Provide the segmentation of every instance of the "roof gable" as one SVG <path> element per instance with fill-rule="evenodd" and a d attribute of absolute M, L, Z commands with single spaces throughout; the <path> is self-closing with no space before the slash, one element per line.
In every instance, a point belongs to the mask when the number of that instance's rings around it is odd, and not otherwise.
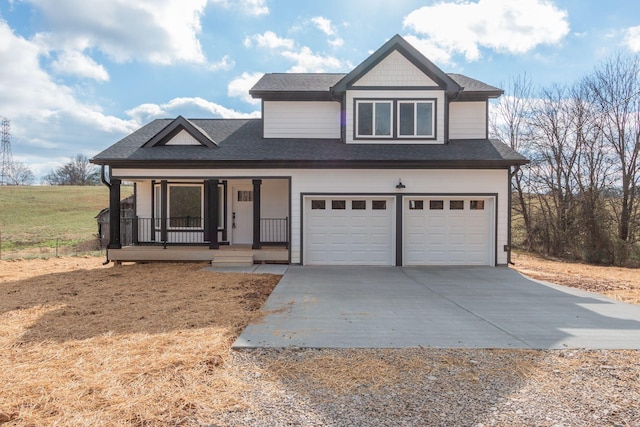
<path fill-rule="evenodd" d="M 350 88 L 364 78 L 371 72 L 375 72 L 376 67 L 384 61 L 391 55 L 397 52 L 439 87 L 443 88 L 447 93 L 452 94 L 459 92 L 463 88 L 444 72 L 429 60 L 399 35 L 395 35 L 381 47 L 331 88 L 333 92 L 343 92 Z"/>
<path fill-rule="evenodd" d="M 148 147 L 172 145 L 203 146 L 210 147 L 217 147 L 216 142 L 201 128 L 182 116 L 179 116 L 173 120 L 159 132 L 146 142 L 142 147 Z"/>
<path fill-rule="evenodd" d="M 426 86 L 437 87 L 440 85 L 431 78 L 395 49 L 364 75 L 352 83 L 353 87 L 370 86 Z"/>

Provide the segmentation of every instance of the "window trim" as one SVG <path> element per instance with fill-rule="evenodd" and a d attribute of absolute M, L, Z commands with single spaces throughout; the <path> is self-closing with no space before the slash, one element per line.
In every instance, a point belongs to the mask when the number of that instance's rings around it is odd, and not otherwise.
<path fill-rule="evenodd" d="M 407 141 L 432 141 L 437 140 L 438 130 L 437 115 L 438 98 L 432 97 L 419 98 L 414 97 L 408 98 L 355 98 L 354 96 L 352 110 L 353 114 L 352 118 L 353 122 L 353 140 L 384 140 Z M 412 103 L 416 105 L 419 103 L 432 103 L 432 135 L 400 135 L 399 125 L 400 117 L 399 105 L 402 103 Z M 390 122 L 391 135 L 359 135 L 359 113 L 358 105 L 362 103 L 380 103 L 386 102 L 391 104 L 391 114 Z M 375 121 L 375 107 L 372 112 Z M 415 130 L 418 122 L 414 121 L 414 128 Z M 371 124 L 375 132 L 375 122 Z M 414 107 L 414 115 L 418 113 Z"/>
<path fill-rule="evenodd" d="M 435 111 L 437 103 L 435 99 L 398 99 L 396 102 L 397 106 L 396 110 L 397 130 L 396 139 L 435 139 L 436 117 Z M 417 105 L 421 103 L 424 104 L 431 104 L 432 107 L 431 112 L 431 134 L 427 135 L 419 135 L 416 133 L 418 128 Z M 400 104 L 410 104 L 414 106 L 413 110 L 414 120 L 413 127 L 415 132 L 411 135 L 400 135 L 400 117 L 401 111 Z"/>
<path fill-rule="evenodd" d="M 359 139 L 393 139 L 395 134 L 394 119 L 393 121 L 395 108 L 393 99 L 364 99 L 354 99 L 354 129 L 355 137 Z M 375 120 L 376 116 L 375 113 L 376 109 L 374 104 L 383 103 L 389 104 L 390 108 L 389 121 L 389 135 L 375 135 Z M 359 104 L 369 103 L 373 105 L 372 112 L 372 135 L 359 135 Z"/>

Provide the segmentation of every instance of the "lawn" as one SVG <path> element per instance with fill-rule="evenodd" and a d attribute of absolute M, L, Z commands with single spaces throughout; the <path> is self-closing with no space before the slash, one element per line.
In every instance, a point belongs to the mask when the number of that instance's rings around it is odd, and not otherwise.
<path fill-rule="evenodd" d="M 371 425 L 636 425 L 640 417 L 640 382 L 637 351 L 546 351 L 407 349 L 394 350 L 308 350 L 292 349 L 234 352 L 229 347 L 245 326 L 265 314 L 259 310 L 280 276 L 220 273 L 203 270 L 204 263 L 158 263 L 103 266 L 100 257 L 72 257 L 41 260 L 0 261 L 0 406 L 0 426 L 64 426 L 343 425 L 345 418 L 364 420 L 355 424 Z M 518 268 L 556 276 L 557 281 L 578 286 L 597 273 L 579 266 L 520 255 L 515 257 Z M 607 293 L 616 298 L 616 289 L 623 291 L 623 297 L 638 301 L 640 287 L 635 270 L 615 274 L 604 268 L 597 282 L 607 282 Z"/>
<path fill-rule="evenodd" d="M 55 247 L 57 238 L 59 245 L 67 246 L 95 240 L 97 225 L 95 217 L 101 209 L 109 206 L 109 192 L 107 186 L 0 186 L 0 221 L 1 247 L 3 251 L 32 249 L 40 247 Z M 132 187 L 122 187 L 122 198 L 132 193 Z"/>

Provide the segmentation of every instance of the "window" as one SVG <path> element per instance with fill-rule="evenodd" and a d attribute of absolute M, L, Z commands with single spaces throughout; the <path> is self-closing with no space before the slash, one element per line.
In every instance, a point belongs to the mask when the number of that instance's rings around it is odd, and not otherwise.
<path fill-rule="evenodd" d="M 434 137 L 435 134 L 433 125 L 434 121 L 434 101 L 398 101 L 398 137 Z"/>
<path fill-rule="evenodd" d="M 449 206 L 450 205 L 449 209 L 452 210 L 463 210 L 464 208 L 464 201 L 462 200 L 450 200 Z"/>
<path fill-rule="evenodd" d="M 424 206 L 424 202 L 421 200 L 410 200 L 409 203 L 409 209 L 412 210 L 423 210 Z"/>
<path fill-rule="evenodd" d="M 436 100 L 431 99 L 417 100 L 363 100 L 355 100 L 355 138 L 435 138 L 435 118 Z"/>
<path fill-rule="evenodd" d="M 484 210 L 484 200 L 471 200 L 470 203 L 470 209 L 473 210 Z"/>
<path fill-rule="evenodd" d="M 346 201 L 344 200 L 332 200 L 332 209 L 335 210 L 342 210 L 346 209 Z"/>
<path fill-rule="evenodd" d="M 326 204 L 325 200 L 312 200 L 311 203 L 311 209 L 314 210 L 323 210 L 326 208 Z"/>
<path fill-rule="evenodd" d="M 239 190 L 237 193 L 237 201 L 244 202 L 249 202 L 253 201 L 253 191 L 249 190 Z"/>
<path fill-rule="evenodd" d="M 432 210 L 443 210 L 444 208 L 444 204 L 443 200 L 430 200 L 429 205 L 429 209 Z"/>
<path fill-rule="evenodd" d="M 356 108 L 357 136 L 382 137 L 392 137 L 392 101 L 356 101 Z"/>
<path fill-rule="evenodd" d="M 384 200 L 373 200 L 372 203 L 372 210 L 386 210 L 386 201 Z"/>
<path fill-rule="evenodd" d="M 168 207 L 169 227 L 174 228 L 202 228 L 203 207 L 202 186 L 180 185 L 170 185 L 168 189 Z"/>
<path fill-rule="evenodd" d="M 366 201 L 364 200 L 352 200 L 352 210 L 366 210 Z"/>

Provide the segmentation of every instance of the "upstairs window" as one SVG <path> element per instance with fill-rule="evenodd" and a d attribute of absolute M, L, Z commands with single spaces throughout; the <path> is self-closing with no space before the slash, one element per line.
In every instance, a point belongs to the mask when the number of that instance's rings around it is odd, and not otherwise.
<path fill-rule="evenodd" d="M 366 139 L 378 138 L 383 139 L 434 139 L 436 135 L 435 121 L 436 99 L 423 99 L 415 100 L 401 99 L 377 100 L 355 99 L 355 138 Z"/>
<path fill-rule="evenodd" d="M 434 101 L 398 101 L 398 138 L 431 138 L 435 136 L 434 127 Z"/>
<path fill-rule="evenodd" d="M 357 137 L 391 137 L 392 133 L 392 101 L 356 101 L 356 108 Z"/>

